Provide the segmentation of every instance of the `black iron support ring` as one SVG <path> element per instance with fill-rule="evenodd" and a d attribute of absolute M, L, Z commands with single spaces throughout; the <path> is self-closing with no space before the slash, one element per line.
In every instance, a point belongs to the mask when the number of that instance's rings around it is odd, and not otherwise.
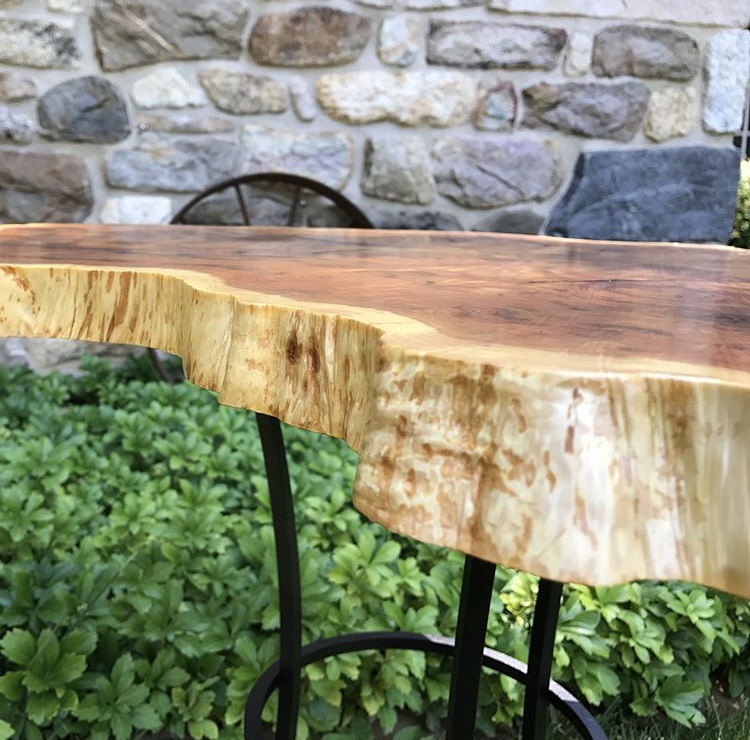
<path fill-rule="evenodd" d="M 339 654 L 367 650 L 406 649 L 452 655 L 455 643 L 452 638 L 403 632 L 369 632 L 322 639 L 309 644 L 302 649 L 302 664 L 307 665 Z M 573 695 L 558 683 L 550 682 L 545 692 L 545 699 L 571 722 L 585 740 L 607 740 L 606 735 L 587 708 Z M 245 738 L 257 740 L 263 737 L 262 710 L 268 698 L 278 684 L 280 665 L 278 661 L 268 668 L 258 679 L 247 700 L 245 714 Z M 482 657 L 482 665 L 525 684 L 528 676 L 528 668 L 523 662 L 485 647 Z"/>

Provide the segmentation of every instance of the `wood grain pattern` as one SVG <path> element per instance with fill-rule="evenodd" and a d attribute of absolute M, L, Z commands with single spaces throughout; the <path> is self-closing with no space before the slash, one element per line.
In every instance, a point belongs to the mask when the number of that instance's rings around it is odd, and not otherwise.
<path fill-rule="evenodd" d="M 746 341 L 750 320 L 750 254 L 722 247 L 599 243 L 486 234 L 196 227 L 39 226 L 0 226 L 0 335 L 66 337 L 154 346 L 182 355 L 191 380 L 219 392 L 222 402 L 274 414 L 292 424 L 342 437 L 362 455 L 354 495 L 358 509 L 393 530 L 552 578 L 602 584 L 644 577 L 689 579 L 750 597 L 750 351 Z"/>

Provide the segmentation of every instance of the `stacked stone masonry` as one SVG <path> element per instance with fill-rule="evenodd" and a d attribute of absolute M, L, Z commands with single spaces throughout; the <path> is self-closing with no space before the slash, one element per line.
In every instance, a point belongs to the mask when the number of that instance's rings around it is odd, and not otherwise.
<path fill-rule="evenodd" d="M 0 222 L 45 221 L 164 222 L 195 192 L 232 175 L 278 169 L 312 177 L 341 190 L 383 228 L 472 229 L 600 237 L 726 241 L 739 168 L 731 137 L 739 129 L 750 69 L 750 1 L 676 2 L 668 0 L 334 0 L 291 5 L 283 0 L 17 0 L 0 4 Z"/>

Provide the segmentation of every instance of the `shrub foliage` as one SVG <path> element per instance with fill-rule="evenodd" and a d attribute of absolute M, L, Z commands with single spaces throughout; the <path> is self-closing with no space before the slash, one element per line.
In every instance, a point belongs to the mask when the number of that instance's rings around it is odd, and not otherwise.
<path fill-rule="evenodd" d="M 738 189 L 737 206 L 732 233 L 730 240 L 730 244 L 737 247 L 750 248 L 750 174 L 740 180 Z"/>
<path fill-rule="evenodd" d="M 247 412 L 219 406 L 211 394 L 187 384 L 173 386 L 146 379 L 136 366 L 117 371 L 92 360 L 82 378 L 0 369 L 0 738 L 117 738 L 239 738 L 244 699 L 258 674 L 276 657 L 279 620 L 268 495 L 255 423 Z M 683 725 L 701 722 L 700 704 L 718 675 L 737 696 L 750 684 L 748 602 L 686 583 L 643 583 L 603 588 L 567 587 L 555 645 L 555 675 L 592 704 L 601 707 L 618 695 L 638 715 L 661 710 Z M 357 630 L 401 629 L 451 635 L 456 623 L 461 556 L 391 535 L 360 517 L 349 502 L 357 456 L 336 440 L 286 428 L 299 529 L 306 640 Z M 373 653 L 343 655 L 307 669 L 298 737 L 366 740 L 381 730 L 403 740 L 434 737 L 447 711 L 447 666 L 440 657 L 395 651 L 385 660 Z M 524 659 L 536 585 L 534 577 L 499 568 L 487 644 Z M 482 683 L 480 731 L 491 736 L 494 724 L 511 722 L 523 706 L 521 688 L 508 679 L 493 677 Z"/>

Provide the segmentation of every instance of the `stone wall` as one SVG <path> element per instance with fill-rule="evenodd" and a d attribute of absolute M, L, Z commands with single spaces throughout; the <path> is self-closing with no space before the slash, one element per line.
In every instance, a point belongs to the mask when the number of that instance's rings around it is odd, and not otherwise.
<path fill-rule="evenodd" d="M 0 0 L 0 222 L 57 221 L 163 222 L 194 192 L 234 174 L 273 169 L 305 174 L 342 190 L 380 226 L 518 231 L 615 238 L 723 241 L 728 237 L 738 167 L 730 136 L 738 128 L 750 67 L 749 0 L 729 0 L 389 0 L 284 2 L 280 0 Z"/>

